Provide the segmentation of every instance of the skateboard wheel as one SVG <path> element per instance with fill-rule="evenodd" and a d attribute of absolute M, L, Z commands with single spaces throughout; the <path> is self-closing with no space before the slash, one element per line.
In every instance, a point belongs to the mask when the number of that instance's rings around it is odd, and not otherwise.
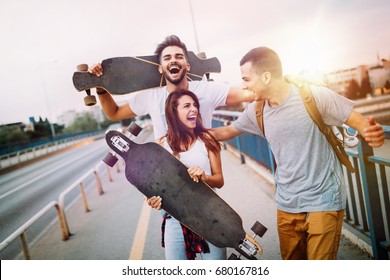
<path fill-rule="evenodd" d="M 133 122 L 128 126 L 127 131 L 129 131 L 132 135 L 137 136 L 141 132 L 142 128 L 134 122 Z"/>
<path fill-rule="evenodd" d="M 103 162 L 107 164 L 108 166 L 112 167 L 117 163 L 118 159 L 117 157 L 110 152 L 103 158 Z"/>
<path fill-rule="evenodd" d="M 96 97 L 92 95 L 89 95 L 84 98 L 84 102 L 86 106 L 92 106 L 96 104 L 97 103 L 96 98 Z"/>
<path fill-rule="evenodd" d="M 77 71 L 81 71 L 83 72 L 88 71 L 88 64 L 80 64 L 78 65 L 77 66 Z"/>
<path fill-rule="evenodd" d="M 236 254 L 232 253 L 228 258 L 228 260 L 240 260 L 240 259 Z"/>
<path fill-rule="evenodd" d="M 267 230 L 267 228 L 259 222 L 257 220 L 253 226 L 252 226 L 251 230 L 257 235 L 261 237 L 264 235 Z"/>

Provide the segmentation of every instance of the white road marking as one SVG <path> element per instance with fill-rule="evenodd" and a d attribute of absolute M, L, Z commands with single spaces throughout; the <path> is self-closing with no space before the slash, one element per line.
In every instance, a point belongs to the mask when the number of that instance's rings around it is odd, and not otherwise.
<path fill-rule="evenodd" d="M 145 202 L 144 202 L 139 219 L 137 227 L 134 238 L 133 244 L 130 253 L 129 260 L 141 260 L 142 258 L 145 244 L 146 238 L 150 217 L 151 211 L 151 207 Z"/>

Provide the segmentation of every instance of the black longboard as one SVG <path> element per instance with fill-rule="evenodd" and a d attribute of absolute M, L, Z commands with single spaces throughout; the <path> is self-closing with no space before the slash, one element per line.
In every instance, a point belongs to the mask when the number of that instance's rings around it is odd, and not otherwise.
<path fill-rule="evenodd" d="M 73 84 L 77 91 L 87 91 L 87 95 L 90 96 L 90 89 L 95 88 L 103 88 L 114 95 L 122 95 L 150 88 L 165 86 L 165 80 L 158 70 L 159 61 L 156 55 L 151 56 L 129 57 L 119 57 L 109 58 L 102 61 L 102 65 L 104 73 L 100 78 L 87 72 L 89 66 L 85 64 L 78 66 L 78 71 L 73 73 Z M 201 80 L 205 74 L 216 73 L 220 73 L 221 67 L 219 60 L 216 58 L 202 59 L 190 51 L 188 57 L 191 68 L 187 76 L 188 80 Z M 85 102 L 88 106 L 93 105 L 90 99 L 88 104 L 87 100 Z"/>
<path fill-rule="evenodd" d="M 248 235 L 243 229 L 241 217 L 203 181 L 197 183 L 192 180 L 188 174 L 186 166 L 158 144 L 154 143 L 138 144 L 132 141 L 123 134 L 117 131 L 109 131 L 106 135 L 107 144 L 115 153 L 124 159 L 126 165 L 125 172 L 128 181 L 147 197 L 160 196 L 163 202 L 163 209 L 189 228 L 213 244 L 218 247 L 231 247 L 249 259 L 257 259 L 255 255 L 262 252 L 261 246 L 255 241 L 254 237 Z M 251 227 L 261 237 L 267 229 L 257 221 L 257 228 Z M 111 160 L 105 160 L 106 164 Z"/>

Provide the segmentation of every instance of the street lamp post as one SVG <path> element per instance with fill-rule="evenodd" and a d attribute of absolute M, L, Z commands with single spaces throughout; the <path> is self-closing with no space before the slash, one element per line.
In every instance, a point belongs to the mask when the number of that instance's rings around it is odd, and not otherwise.
<path fill-rule="evenodd" d="M 41 71 L 41 77 L 43 92 L 44 97 L 47 109 L 47 112 L 49 116 L 49 119 L 48 119 L 51 131 L 52 139 L 54 139 L 56 135 L 51 112 L 47 95 L 47 91 L 46 86 L 44 75 L 44 68 L 42 64 Z M 53 61 L 49 64 L 53 64 L 57 63 L 57 61 Z"/>
<path fill-rule="evenodd" d="M 194 30 L 195 39 L 197 48 L 197 52 L 199 53 L 200 52 L 200 48 L 198 38 L 197 30 L 195 22 L 195 18 L 194 16 L 192 4 L 191 0 L 189 0 L 189 4 L 191 16 L 193 28 Z"/>

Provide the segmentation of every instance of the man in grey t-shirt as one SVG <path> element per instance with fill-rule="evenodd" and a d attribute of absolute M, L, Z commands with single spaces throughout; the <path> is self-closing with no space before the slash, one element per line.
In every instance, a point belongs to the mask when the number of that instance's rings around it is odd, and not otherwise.
<path fill-rule="evenodd" d="M 277 220 L 281 254 L 283 259 L 336 259 L 343 219 L 346 200 L 345 189 L 341 166 L 331 146 L 307 112 L 297 88 L 283 79 L 281 62 L 277 54 L 272 49 L 261 47 L 252 50 L 244 56 L 240 63 L 244 88 L 253 92 L 255 100 L 266 100 L 263 115 L 265 136 L 274 155 L 277 166 L 275 177 L 276 186 Z M 358 130 L 365 139 L 372 147 L 378 147 L 384 143 L 384 129 L 372 119 L 367 119 L 357 112 L 353 110 L 351 101 L 324 87 L 316 86 L 311 86 L 311 90 L 319 110 L 326 124 L 339 126 L 344 123 Z M 255 102 L 252 102 L 234 123 L 229 126 L 212 130 L 217 140 L 226 140 L 245 132 L 262 135 L 257 123 L 256 117 Z"/>

